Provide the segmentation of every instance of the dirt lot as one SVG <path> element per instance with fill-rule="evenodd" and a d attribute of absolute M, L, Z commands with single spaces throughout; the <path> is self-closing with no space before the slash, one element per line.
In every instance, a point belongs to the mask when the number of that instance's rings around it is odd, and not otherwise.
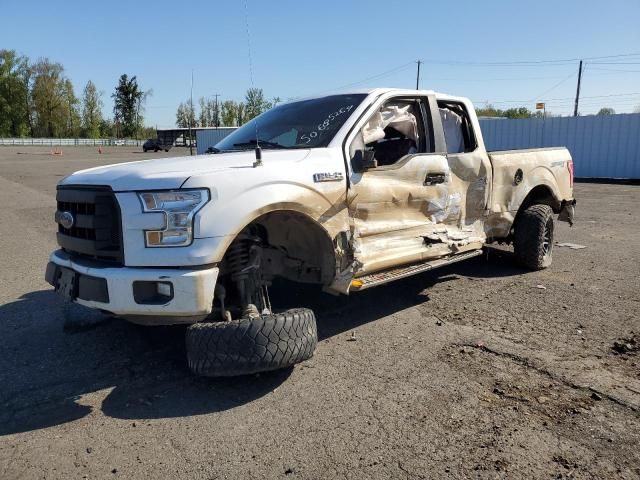
<path fill-rule="evenodd" d="M 577 184 L 578 214 L 576 227 L 558 224 L 557 241 L 583 244 L 587 249 L 556 248 L 553 268 L 535 274 L 513 267 L 508 249 L 489 248 L 483 257 L 343 299 L 300 291 L 289 303 L 308 302 L 318 314 L 320 343 L 313 359 L 287 371 L 235 379 L 216 380 L 192 377 L 185 366 L 182 328 L 143 328 L 116 319 L 88 325 L 65 324 L 61 303 L 42 278 L 49 252 L 55 248 L 53 215 L 56 180 L 77 169 L 152 156 L 124 147 L 112 148 L 100 156 L 94 148 L 66 148 L 62 157 L 47 156 L 47 148 L 0 148 L 0 250 L 0 478 L 309 478 L 640 478 L 640 209 L 640 186 Z"/>

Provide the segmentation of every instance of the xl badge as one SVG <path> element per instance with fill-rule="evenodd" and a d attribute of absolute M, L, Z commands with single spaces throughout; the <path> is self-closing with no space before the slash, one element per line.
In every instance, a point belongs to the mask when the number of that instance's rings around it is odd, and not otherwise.
<path fill-rule="evenodd" d="M 318 183 L 320 182 L 324 182 L 341 181 L 343 178 L 343 174 L 340 172 L 334 172 L 332 173 L 315 173 L 313 176 L 314 182 Z"/>
<path fill-rule="evenodd" d="M 55 216 L 55 221 L 59 224 L 65 229 L 69 229 L 73 227 L 75 219 L 72 213 L 67 211 L 56 211 Z"/>

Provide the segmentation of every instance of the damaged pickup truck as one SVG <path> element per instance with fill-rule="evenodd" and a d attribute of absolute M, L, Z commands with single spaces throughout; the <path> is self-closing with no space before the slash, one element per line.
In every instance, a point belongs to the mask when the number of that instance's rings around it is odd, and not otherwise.
<path fill-rule="evenodd" d="M 378 89 L 293 101 L 271 109 L 226 137 L 207 155 L 139 161 L 84 170 L 64 178 L 57 187 L 58 250 L 52 253 L 45 278 L 68 300 L 146 325 L 186 324 L 188 366 L 197 374 L 215 376 L 244 374 L 290 366 L 312 356 L 317 342 L 314 312 L 304 308 L 281 311 L 270 302 L 268 290 L 275 278 L 317 285 L 335 294 L 350 294 L 481 254 L 483 246 L 494 241 L 512 243 L 517 261 L 528 269 L 542 269 L 551 265 L 554 240 L 554 213 L 562 220 L 573 222 L 573 161 L 565 147 L 487 153 L 471 101 L 430 91 Z"/>

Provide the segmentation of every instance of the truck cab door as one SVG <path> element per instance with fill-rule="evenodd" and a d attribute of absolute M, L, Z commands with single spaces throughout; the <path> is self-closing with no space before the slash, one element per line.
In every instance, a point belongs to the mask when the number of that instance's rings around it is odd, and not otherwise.
<path fill-rule="evenodd" d="M 489 158 L 481 142 L 478 123 L 470 113 L 472 106 L 469 102 L 439 100 L 434 104 L 432 98 L 432 108 L 439 113 L 433 117 L 437 128 L 442 128 L 450 176 L 447 182 L 450 201 L 459 204 L 457 215 L 448 217 L 446 224 L 458 227 L 462 233 L 478 238 L 484 238 L 484 218 L 489 200 L 492 170 Z"/>
<path fill-rule="evenodd" d="M 435 100 L 424 97 L 393 96 L 379 100 L 372 112 L 359 123 L 345 143 L 349 160 L 350 178 L 347 203 L 352 229 L 352 241 L 354 257 L 359 266 L 356 276 L 403 265 L 443 257 L 465 249 L 461 239 L 464 235 L 459 226 L 460 207 L 464 198 L 459 190 L 452 192 L 453 180 L 444 144 L 440 121 L 436 126 L 433 120 L 440 120 L 431 113 Z"/>

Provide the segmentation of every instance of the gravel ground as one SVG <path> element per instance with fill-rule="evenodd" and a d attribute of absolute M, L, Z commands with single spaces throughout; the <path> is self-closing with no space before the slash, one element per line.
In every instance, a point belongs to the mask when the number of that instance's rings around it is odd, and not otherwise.
<path fill-rule="evenodd" d="M 99 154 L 95 148 L 66 148 L 62 156 L 49 156 L 47 148 L 0 148 L 0 229 L 2 265 L 0 287 L 0 478 L 297 478 L 301 479 L 336 478 L 640 478 L 640 284 L 640 186 L 577 183 L 577 225 L 558 224 L 556 240 L 586 245 L 586 249 L 555 248 L 553 267 L 533 274 L 514 267 L 508 248 L 490 247 L 482 257 L 345 298 L 286 290 L 288 303 L 310 305 L 317 313 L 320 342 L 314 358 L 287 371 L 221 380 L 193 377 L 186 368 L 182 327 L 139 327 L 120 320 L 105 319 L 84 324 L 65 322 L 63 306 L 43 279 L 48 254 L 55 248 L 53 215 L 56 180 L 76 169 L 179 152 L 144 154 L 117 146 Z"/>

